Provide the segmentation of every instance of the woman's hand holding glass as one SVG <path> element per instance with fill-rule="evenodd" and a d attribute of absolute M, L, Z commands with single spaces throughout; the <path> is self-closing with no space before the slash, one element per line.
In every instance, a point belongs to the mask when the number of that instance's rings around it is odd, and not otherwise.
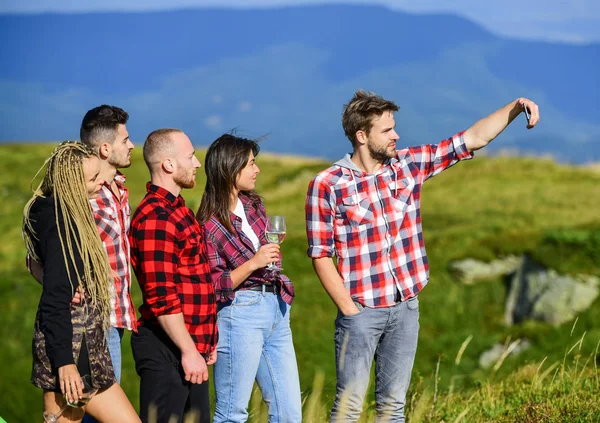
<path fill-rule="evenodd" d="M 71 364 L 59 367 L 58 374 L 61 391 L 67 401 L 72 403 L 77 402 L 79 398 L 83 396 L 83 382 L 76 365 L 74 364 Z"/>
<path fill-rule="evenodd" d="M 52 413 L 47 411 L 43 413 L 43 418 L 46 423 L 56 423 L 67 407 L 79 408 L 85 406 L 89 401 L 97 392 L 98 388 L 94 387 L 90 375 L 86 375 L 81 378 L 75 364 L 71 364 L 62 366 L 58 369 L 60 386 L 66 402 L 64 406 L 56 413 Z"/>
<path fill-rule="evenodd" d="M 254 261 L 256 269 L 264 268 L 274 262 L 278 261 L 280 257 L 280 246 L 277 244 L 266 244 L 262 245 L 256 253 L 252 260 Z"/>

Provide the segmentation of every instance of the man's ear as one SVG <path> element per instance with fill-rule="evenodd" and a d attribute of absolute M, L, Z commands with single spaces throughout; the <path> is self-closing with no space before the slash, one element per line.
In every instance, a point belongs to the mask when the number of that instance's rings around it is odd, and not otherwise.
<path fill-rule="evenodd" d="M 368 136 L 365 130 L 360 130 L 356 132 L 356 138 L 357 142 L 359 145 L 363 145 L 367 143 L 368 137 Z"/>
<path fill-rule="evenodd" d="M 169 174 L 174 173 L 175 169 L 175 164 L 172 158 L 167 158 L 162 161 L 161 166 L 164 171 Z"/>
<path fill-rule="evenodd" d="M 109 143 L 102 143 L 98 148 L 98 155 L 101 159 L 105 160 L 110 156 L 112 149 L 112 145 Z"/>

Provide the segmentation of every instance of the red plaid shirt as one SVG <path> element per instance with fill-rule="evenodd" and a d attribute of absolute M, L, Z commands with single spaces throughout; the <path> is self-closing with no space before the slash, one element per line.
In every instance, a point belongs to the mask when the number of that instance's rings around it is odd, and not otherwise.
<path fill-rule="evenodd" d="M 182 313 L 186 327 L 200 353 L 209 353 L 216 345 L 217 339 L 215 294 L 210 278 L 210 270 L 206 258 L 202 227 L 197 222 L 191 210 L 185 206 L 185 200 L 180 196 L 176 197 L 164 188 L 148 183 L 146 195 L 134 213 L 130 234 L 132 265 L 142 291 L 144 302 L 139 309 L 141 314 L 140 323 L 157 324 L 156 316 Z"/>
<path fill-rule="evenodd" d="M 230 217 L 235 233 L 231 233 L 213 216 L 203 225 L 212 280 L 214 285 L 218 300 L 222 302 L 234 300 L 233 284 L 230 275 L 231 271 L 246 262 L 256 254 L 252 242 L 242 230 L 242 219 L 231 212 Z M 268 283 L 279 285 L 281 289 L 281 298 L 287 303 L 291 305 L 294 297 L 294 287 L 289 278 L 279 272 L 275 272 L 264 269 L 259 269 L 251 274 L 237 289 L 245 289 Z M 239 197 L 242 203 L 249 223 L 260 241 L 261 245 L 269 243 L 265 238 L 266 214 L 262 201 L 252 205 L 250 198 L 241 193 Z"/>
<path fill-rule="evenodd" d="M 416 296 L 429 280 L 429 269 L 422 232 L 420 203 L 422 185 L 424 181 L 463 159 L 472 158 L 464 143 L 462 132 L 436 145 L 425 145 L 398 150 L 396 156 L 387 162 L 374 174 L 363 173 L 350 161 L 350 154 L 329 168 L 319 173 L 310 183 L 306 200 L 306 222 L 309 245 L 308 254 L 311 258 L 338 256 L 338 270 L 352 298 L 367 307 L 388 307 L 397 303 L 399 293 L 401 301 Z"/>
<path fill-rule="evenodd" d="M 114 278 L 114 286 L 111 293 L 111 300 L 110 322 L 112 327 L 123 328 L 130 330 L 137 330 L 137 317 L 130 293 L 131 283 L 131 275 L 129 262 L 130 248 L 127 234 L 129 230 L 131 213 L 131 209 L 128 200 L 129 194 L 125 184 L 125 176 L 118 171 L 114 180 L 119 191 L 120 201 L 112 191 L 109 184 L 105 183 L 95 198 L 90 200 L 97 228 L 106 251 Z"/>

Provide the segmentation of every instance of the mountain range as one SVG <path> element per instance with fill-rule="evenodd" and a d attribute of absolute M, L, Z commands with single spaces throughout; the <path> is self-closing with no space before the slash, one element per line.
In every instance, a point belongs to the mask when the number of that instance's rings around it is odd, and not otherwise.
<path fill-rule="evenodd" d="M 15 15 L 0 15 L 0 35 L 3 39 L 0 58 L 0 141 L 9 142 L 56 140 L 78 137 L 79 122 L 87 109 L 103 103 L 120 105 L 132 115 L 128 127 L 134 141 L 140 146 L 148 132 L 159 127 L 179 127 L 189 134 L 196 145 L 206 146 L 221 133 L 233 129 L 248 137 L 265 137 L 262 148 L 280 153 L 337 158 L 352 148 L 342 132 L 340 119 L 343 106 L 358 88 L 376 92 L 402 107 L 396 115 L 397 130 L 401 138 L 398 145 L 429 143 L 448 137 L 517 97 L 528 96 L 540 105 L 542 120 L 536 129 L 527 132 L 524 118 L 510 126 L 489 148 L 493 151 L 507 150 L 523 154 L 550 155 L 560 161 L 580 163 L 600 160 L 600 89 L 597 83 L 600 60 L 600 44 L 576 45 L 502 38 L 462 17 L 448 14 L 420 15 L 400 12 L 377 6 L 329 5 L 262 9 L 197 9 L 155 12 Z"/>

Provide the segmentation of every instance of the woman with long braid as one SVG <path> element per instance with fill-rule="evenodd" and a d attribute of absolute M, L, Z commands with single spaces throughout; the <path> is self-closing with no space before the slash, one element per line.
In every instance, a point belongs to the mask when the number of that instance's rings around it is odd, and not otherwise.
<path fill-rule="evenodd" d="M 86 145 L 68 140 L 58 146 L 38 173 L 46 167 L 45 176 L 24 209 L 23 234 L 29 256 L 43 265 L 43 290 L 36 317 L 34 330 L 32 384 L 44 390 L 44 412 L 58 413 L 67 401 L 75 403 L 83 396 L 83 376 L 90 375 L 91 383 L 98 391 L 83 408 L 65 408 L 58 421 L 64 422 L 81 421 L 84 411 L 102 422 L 139 422 L 138 416 L 121 388 L 116 382 L 105 338 L 105 329 L 108 324 L 111 277 L 109 264 L 94 222 L 89 199 L 96 195 L 103 182 L 98 177 L 100 161 Z M 76 292 L 80 293 L 81 300 L 76 304 L 71 302 Z"/>

